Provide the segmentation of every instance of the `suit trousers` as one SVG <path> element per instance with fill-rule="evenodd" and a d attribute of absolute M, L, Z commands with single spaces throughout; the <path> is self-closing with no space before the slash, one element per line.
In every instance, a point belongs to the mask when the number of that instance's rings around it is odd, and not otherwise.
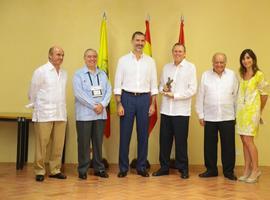
<path fill-rule="evenodd" d="M 217 152 L 218 136 L 218 132 L 220 133 L 221 149 L 222 164 L 223 168 L 223 173 L 224 175 L 233 173 L 235 165 L 235 120 L 231 120 L 229 121 L 213 122 L 207 121 L 205 122 L 204 131 L 204 152 L 205 166 L 209 172 L 217 173 L 218 172 L 217 163 Z"/>
<path fill-rule="evenodd" d="M 148 135 L 149 119 L 148 112 L 149 114 L 150 98 L 150 94 L 147 93 L 138 95 L 134 95 L 130 93 L 123 91 L 121 97 L 121 101 L 124 108 L 124 116 L 120 116 L 120 136 L 119 159 L 119 170 L 122 172 L 127 172 L 129 169 L 129 146 L 133 128 L 134 120 L 136 117 L 136 121 L 137 141 L 138 141 L 137 152 L 138 156 L 137 161 L 137 165 L 136 167 L 137 171 L 142 171 L 146 170 L 146 165 L 148 150 Z"/>
<path fill-rule="evenodd" d="M 78 152 L 78 170 L 79 174 L 86 174 L 90 165 L 90 144 L 92 141 L 93 157 L 93 167 L 95 172 L 101 172 L 106 170 L 102 161 L 102 154 L 103 134 L 106 120 L 94 120 L 92 121 L 76 121 L 77 136 Z"/>
<path fill-rule="evenodd" d="M 170 156 L 172 147 L 173 140 L 175 137 L 175 167 L 179 170 L 183 172 L 183 171 L 187 171 L 188 173 L 188 155 L 187 150 L 188 146 L 187 142 L 188 136 L 189 120 L 189 116 L 170 116 L 162 114 L 161 113 L 160 136 L 160 153 L 159 157 L 161 168 L 161 170 L 166 171 L 170 170 L 169 169 Z"/>
<path fill-rule="evenodd" d="M 45 175 L 46 173 L 45 167 L 46 151 L 48 144 L 51 138 L 51 151 L 49 157 L 49 166 L 50 174 L 54 175 L 55 174 L 60 173 L 63 150 L 65 139 L 66 121 L 53 121 L 51 122 L 35 122 L 34 124 L 35 138 L 35 157 L 34 166 L 35 174 L 38 175 Z"/>

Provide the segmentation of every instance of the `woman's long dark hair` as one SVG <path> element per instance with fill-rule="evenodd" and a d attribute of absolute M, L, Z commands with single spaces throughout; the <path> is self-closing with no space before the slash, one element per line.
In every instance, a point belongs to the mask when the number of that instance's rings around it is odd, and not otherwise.
<path fill-rule="evenodd" d="M 246 49 L 244 50 L 243 50 L 240 56 L 240 66 L 239 73 L 240 71 L 240 75 L 243 79 L 245 73 L 246 73 L 247 70 L 246 69 L 242 63 L 242 61 L 247 53 L 252 59 L 253 61 L 252 69 L 254 73 L 253 76 L 254 76 L 259 69 L 257 65 L 257 58 L 254 52 L 252 52 L 254 51 L 250 49 Z"/>

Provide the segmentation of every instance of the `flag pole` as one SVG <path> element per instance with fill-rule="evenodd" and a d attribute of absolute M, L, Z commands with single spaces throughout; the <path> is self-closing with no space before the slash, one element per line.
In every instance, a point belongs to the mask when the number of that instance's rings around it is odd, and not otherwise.
<path fill-rule="evenodd" d="M 181 19 L 179 20 L 184 21 L 184 17 L 182 13 L 181 15 Z"/>
<path fill-rule="evenodd" d="M 103 19 L 107 20 L 106 12 L 104 10 L 103 15 Z"/>
<path fill-rule="evenodd" d="M 145 20 L 150 22 L 150 16 L 151 15 L 147 14 L 146 18 L 147 19 Z"/>

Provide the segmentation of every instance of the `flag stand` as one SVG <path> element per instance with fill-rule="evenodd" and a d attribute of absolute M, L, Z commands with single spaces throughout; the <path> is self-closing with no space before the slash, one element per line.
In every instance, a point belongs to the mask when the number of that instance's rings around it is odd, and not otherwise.
<path fill-rule="evenodd" d="M 102 162 L 106 170 L 107 169 L 109 168 L 109 164 L 107 160 L 104 158 L 102 158 Z M 93 168 L 93 159 L 91 159 L 91 155 L 93 152 L 92 153 L 92 148 L 90 148 L 90 156 L 89 154 L 90 158 L 90 161 L 89 168 Z"/>

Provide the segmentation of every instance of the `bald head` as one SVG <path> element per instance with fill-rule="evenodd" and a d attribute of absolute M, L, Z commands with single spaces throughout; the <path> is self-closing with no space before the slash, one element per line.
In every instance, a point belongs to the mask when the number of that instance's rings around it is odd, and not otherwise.
<path fill-rule="evenodd" d="M 214 62 L 217 58 L 218 57 L 223 57 L 223 59 L 225 62 L 226 63 L 227 62 L 227 58 L 225 53 L 218 52 L 214 54 L 212 58 L 212 62 Z"/>
<path fill-rule="evenodd" d="M 58 46 L 54 46 L 50 47 L 48 54 L 49 56 L 52 55 L 53 55 L 54 51 L 61 50 L 63 52 L 64 52 L 62 48 Z"/>
<path fill-rule="evenodd" d="M 64 56 L 64 52 L 62 48 L 58 46 L 53 46 L 49 49 L 48 56 L 49 60 L 53 66 L 57 67 L 58 68 L 59 68 L 63 61 Z"/>
<path fill-rule="evenodd" d="M 215 71 L 220 77 L 224 71 L 226 66 L 227 58 L 225 54 L 223 53 L 217 52 L 219 53 L 215 53 L 212 58 L 213 68 L 214 72 Z"/>

